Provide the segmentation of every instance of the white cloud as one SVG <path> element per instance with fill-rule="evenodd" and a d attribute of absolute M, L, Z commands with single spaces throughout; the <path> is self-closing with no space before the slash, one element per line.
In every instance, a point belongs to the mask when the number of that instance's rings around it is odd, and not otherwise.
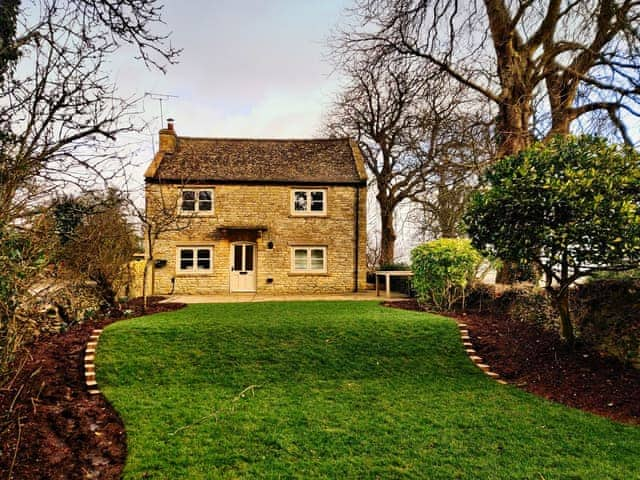
<path fill-rule="evenodd" d="M 218 108 L 192 101 L 186 102 L 178 99 L 173 102 L 175 106 L 166 107 L 169 112 L 177 111 L 173 115 L 176 121 L 176 129 L 179 135 L 192 136 L 220 137 L 269 138 L 297 138 L 315 136 L 319 130 L 322 116 L 327 97 L 326 88 L 306 93 L 271 93 L 245 111 L 236 111 Z"/>

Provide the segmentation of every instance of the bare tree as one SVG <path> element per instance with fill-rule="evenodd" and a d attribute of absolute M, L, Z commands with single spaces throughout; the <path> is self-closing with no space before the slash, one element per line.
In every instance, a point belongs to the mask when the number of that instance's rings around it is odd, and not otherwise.
<path fill-rule="evenodd" d="M 486 156 L 480 152 L 478 139 L 473 138 L 474 144 L 467 144 L 476 134 L 477 126 L 483 124 L 472 114 L 479 106 L 465 88 L 453 84 L 445 77 L 400 58 L 387 58 L 379 62 L 358 58 L 354 65 L 352 56 L 347 56 L 342 64 L 349 78 L 349 84 L 337 100 L 328 118 L 327 125 L 332 134 L 352 136 L 357 139 L 364 154 L 366 167 L 372 176 L 380 213 L 380 264 L 393 263 L 396 235 L 394 224 L 394 213 L 400 204 L 407 201 L 420 201 L 427 206 L 434 187 L 440 187 L 443 193 L 467 181 L 466 175 L 472 176 Z"/>
<path fill-rule="evenodd" d="M 632 142 L 625 117 L 639 115 L 640 81 L 637 72 L 640 67 L 640 33 L 637 28 L 640 17 L 640 2 L 633 0 L 550 0 L 545 2 L 525 0 L 450 0 L 360 0 L 356 12 L 364 28 L 345 33 L 341 45 L 348 51 L 365 52 L 370 55 L 381 56 L 393 53 L 421 60 L 445 73 L 455 80 L 485 97 L 497 107 L 496 126 L 498 137 L 498 155 L 514 154 L 531 142 L 531 123 L 535 108 L 545 108 L 549 118 L 545 136 L 568 133 L 574 120 L 585 116 L 601 120 L 603 113 L 627 144 Z M 536 104 L 536 96 L 541 96 L 546 101 Z"/>
<path fill-rule="evenodd" d="M 481 105 L 472 100 L 464 98 L 464 88 L 439 88 L 441 94 L 426 98 L 427 104 L 424 111 L 425 123 L 429 125 L 432 148 L 431 163 L 425 173 L 425 190 L 414 197 L 419 206 L 420 225 L 424 234 L 428 230 L 434 238 L 446 237 L 455 238 L 461 234 L 460 223 L 469 197 L 478 185 L 480 173 L 496 154 L 489 119 L 483 117 Z"/>
<path fill-rule="evenodd" d="M 155 265 L 155 247 L 158 239 L 164 235 L 185 230 L 190 227 L 195 214 L 185 214 L 180 212 L 180 194 L 181 188 L 184 184 L 178 185 L 172 184 L 164 185 L 160 183 L 145 187 L 145 203 L 143 208 L 131 201 L 131 207 L 134 217 L 139 223 L 142 229 L 145 258 L 142 279 L 143 312 L 147 307 L 149 293 L 148 288 L 150 283 L 153 287 L 154 280 L 153 276 Z"/>
<path fill-rule="evenodd" d="M 458 238 L 462 233 L 460 222 L 464 213 L 467 202 L 471 194 L 475 189 L 477 176 L 469 171 L 460 176 L 456 169 L 449 171 L 448 165 L 442 164 L 438 170 L 436 184 L 418 200 L 418 208 L 412 212 L 413 222 L 417 223 L 422 234 L 431 238 Z"/>
<path fill-rule="evenodd" d="M 381 241 L 380 248 L 380 264 L 393 263 L 396 235 L 393 220 L 394 211 L 401 202 L 411 197 L 424 188 L 423 173 L 425 158 L 415 154 L 415 148 L 423 135 L 421 116 L 418 102 L 426 93 L 425 72 L 416 70 L 406 62 L 371 64 L 360 62 L 355 66 L 344 66 L 350 82 L 337 100 L 328 117 L 327 126 L 331 134 L 355 137 L 363 152 L 366 167 L 373 177 L 380 214 Z"/>
<path fill-rule="evenodd" d="M 0 240 L 18 238 L 25 245 L 25 236 L 37 236 L 36 222 L 51 194 L 69 187 L 79 189 L 107 183 L 126 168 L 125 158 L 114 146 L 116 135 L 136 129 L 136 111 L 134 98 L 121 97 L 109 74 L 108 61 L 124 45 L 132 45 L 148 66 L 161 70 L 174 61 L 178 53 L 169 43 L 166 34 L 154 32 L 162 24 L 159 0 L 38 0 L 26 3 L 10 0 L 0 3 Z M 30 283 L 36 282 L 48 260 L 43 255 L 29 256 L 19 253 L 2 259 L 15 262 L 5 270 L 13 274 L 3 278 L 4 287 L 0 293 L 0 332 L 15 320 L 21 298 L 12 294 L 19 284 L 23 292 L 28 292 Z M 4 347 L 5 338 L 0 335 L 0 350 Z"/>
<path fill-rule="evenodd" d="M 123 172 L 112 142 L 118 134 L 135 129 L 135 99 L 119 97 L 117 89 L 109 77 L 107 66 L 109 59 L 124 42 L 135 45 L 144 61 L 161 69 L 176 58 L 177 51 L 166 44 L 166 36 L 152 33 L 151 27 L 160 22 L 160 8 L 155 0 L 43 0 L 19 9 L 20 2 L 10 2 L 6 7 L 12 15 L 3 18 L 6 35 L 2 37 L 0 60 L 0 131 L 2 138 L 0 177 L 0 226 L 26 214 L 37 195 L 50 193 L 51 189 L 66 184 L 82 186 L 100 179 L 103 183 Z"/>
<path fill-rule="evenodd" d="M 497 156 L 515 154 L 528 146 L 533 139 L 532 122 L 536 119 L 540 138 L 569 133 L 575 120 L 579 129 L 594 128 L 600 133 L 610 129 L 630 145 L 633 141 L 627 121 L 640 115 L 640 79 L 637 73 L 640 67 L 640 33 L 637 28 L 640 18 L 640 3 L 636 0 L 551 0 L 547 1 L 507 0 L 360 0 L 354 10 L 358 20 L 358 28 L 344 32 L 338 43 L 343 55 L 368 56 L 379 60 L 398 55 L 438 69 L 455 81 L 476 92 L 494 104 Z M 499 273 L 498 281 L 511 282 L 518 269 L 508 266 Z"/>

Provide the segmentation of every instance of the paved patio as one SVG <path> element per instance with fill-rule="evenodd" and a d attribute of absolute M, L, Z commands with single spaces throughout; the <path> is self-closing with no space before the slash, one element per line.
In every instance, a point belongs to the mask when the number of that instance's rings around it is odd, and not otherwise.
<path fill-rule="evenodd" d="M 341 301 L 350 300 L 389 301 L 397 301 L 407 299 L 407 295 L 396 292 L 391 292 L 391 297 L 386 297 L 383 292 L 377 297 L 375 291 L 367 291 L 363 292 L 348 294 L 310 294 L 302 295 L 298 294 L 276 295 L 249 293 L 219 294 L 215 295 L 172 295 L 161 302 L 175 302 L 191 304 L 198 303 L 228 303 L 251 302 L 284 301 L 316 301 L 320 300 Z"/>

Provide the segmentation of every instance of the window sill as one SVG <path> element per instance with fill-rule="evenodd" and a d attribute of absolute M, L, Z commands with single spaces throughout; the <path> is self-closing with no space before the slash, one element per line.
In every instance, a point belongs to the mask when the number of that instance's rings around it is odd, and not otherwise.
<path fill-rule="evenodd" d="M 177 217 L 186 218 L 211 218 L 216 217 L 216 213 L 209 213 L 189 212 L 180 212 Z"/>
<path fill-rule="evenodd" d="M 329 218 L 327 214 L 325 213 L 312 214 L 308 213 L 309 214 L 295 213 L 291 213 L 288 218 Z"/>
<path fill-rule="evenodd" d="M 330 276 L 330 274 L 326 272 L 290 272 L 289 271 L 288 276 L 319 276 L 326 277 Z"/>
<path fill-rule="evenodd" d="M 178 277 L 196 277 L 213 276 L 215 272 L 211 271 L 206 271 L 208 272 L 176 272 L 175 276 Z"/>

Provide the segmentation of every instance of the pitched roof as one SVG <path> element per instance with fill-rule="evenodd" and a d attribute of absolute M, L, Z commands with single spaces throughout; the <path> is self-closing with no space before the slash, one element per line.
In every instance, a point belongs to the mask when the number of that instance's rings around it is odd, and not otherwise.
<path fill-rule="evenodd" d="M 334 139 L 287 140 L 271 139 L 228 139 L 177 137 L 175 152 L 159 152 L 145 174 L 146 181 L 161 181 L 190 183 L 209 182 L 285 183 L 362 184 L 367 181 L 361 152 L 356 142 L 348 138 Z"/>

